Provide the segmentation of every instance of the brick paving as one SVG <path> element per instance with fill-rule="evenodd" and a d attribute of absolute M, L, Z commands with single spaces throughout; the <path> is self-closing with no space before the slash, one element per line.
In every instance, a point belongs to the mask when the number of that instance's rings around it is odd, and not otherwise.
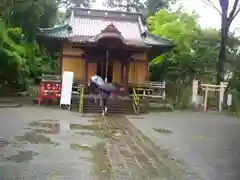
<path fill-rule="evenodd" d="M 108 116 L 103 118 L 104 120 L 103 128 L 111 132 L 113 136 L 107 143 L 108 157 L 110 160 L 113 173 L 117 176 L 117 179 L 134 179 L 145 180 L 165 179 L 169 180 L 184 179 L 198 179 L 198 177 L 193 174 L 187 173 L 183 167 L 171 158 L 167 156 L 167 153 L 162 151 L 153 145 L 149 139 L 148 139 L 130 123 L 125 117 L 121 116 L 118 117 L 114 116 Z"/>

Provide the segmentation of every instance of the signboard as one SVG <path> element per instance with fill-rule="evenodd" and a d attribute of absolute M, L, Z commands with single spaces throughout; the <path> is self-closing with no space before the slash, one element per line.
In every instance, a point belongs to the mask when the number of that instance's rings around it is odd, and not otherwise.
<path fill-rule="evenodd" d="M 71 100 L 72 90 L 73 78 L 74 74 L 75 73 L 71 72 L 64 71 L 62 78 L 62 88 L 61 95 L 60 106 L 63 105 L 68 105 L 70 110 Z"/>

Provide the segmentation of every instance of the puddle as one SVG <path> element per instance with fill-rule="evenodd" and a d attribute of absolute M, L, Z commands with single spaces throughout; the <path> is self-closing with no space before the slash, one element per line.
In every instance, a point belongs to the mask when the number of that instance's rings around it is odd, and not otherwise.
<path fill-rule="evenodd" d="M 144 119 L 144 117 L 142 116 L 132 116 L 134 117 L 129 117 L 129 119 Z"/>
<path fill-rule="evenodd" d="M 86 150 L 90 151 L 93 150 L 89 145 L 85 144 L 79 145 L 81 144 L 72 143 L 70 146 L 71 149 L 74 150 Z"/>
<path fill-rule="evenodd" d="M 83 117 L 88 118 L 97 117 L 97 115 L 89 115 L 85 114 L 80 117 Z"/>
<path fill-rule="evenodd" d="M 71 149 L 75 151 L 88 151 L 92 154 L 92 158 L 87 160 L 91 160 L 94 165 L 93 173 L 97 176 L 99 180 L 107 180 L 111 179 L 112 168 L 110 162 L 105 145 L 105 142 L 101 142 L 94 146 L 91 146 L 87 144 L 82 144 L 72 143 L 70 146 Z M 111 129 L 111 133 L 107 128 L 105 122 L 101 119 L 92 119 L 94 120 L 89 120 L 90 124 L 85 125 L 81 124 L 70 124 L 70 129 L 74 130 L 78 130 L 78 131 L 74 133 L 77 134 L 85 136 L 94 136 L 99 137 L 102 139 L 111 139 L 114 135 L 114 133 L 119 134 L 119 132 L 117 128 L 115 128 Z"/>
<path fill-rule="evenodd" d="M 95 119 L 94 120 L 90 120 L 88 121 L 92 123 L 90 124 L 85 125 L 81 124 L 70 124 L 70 129 L 75 130 L 80 130 L 74 133 L 76 134 L 86 136 L 95 136 L 103 139 L 107 139 L 119 137 L 121 134 L 119 128 L 115 127 L 111 127 L 111 131 L 108 130 L 105 126 L 106 126 L 104 122 L 104 121 L 99 120 Z"/>
<path fill-rule="evenodd" d="M 203 135 L 201 135 L 199 136 L 194 137 L 191 139 L 198 141 L 212 140 L 211 139 L 211 138 L 207 136 Z"/>
<path fill-rule="evenodd" d="M 76 132 L 75 134 L 81 135 L 84 136 L 93 136 L 98 137 L 103 139 L 107 138 L 107 139 L 112 137 L 112 133 L 108 132 L 100 131 L 96 131 L 92 132 Z"/>
<path fill-rule="evenodd" d="M 34 156 L 38 155 L 38 153 L 31 151 L 19 151 L 18 154 L 7 157 L 5 157 L 5 160 L 16 162 L 16 163 L 27 162 L 33 159 Z"/>
<path fill-rule="evenodd" d="M 22 136 L 16 136 L 15 135 L 14 140 L 21 142 L 27 142 L 31 144 L 55 144 L 57 143 L 53 143 L 50 138 L 43 135 L 37 133 L 33 131 L 29 131 L 31 132 L 27 132 Z"/>
<path fill-rule="evenodd" d="M 40 121 L 36 121 L 29 123 L 29 126 L 36 127 L 38 128 L 36 129 L 34 129 L 33 132 L 38 133 L 55 134 L 59 134 L 60 130 L 60 126 L 59 121 L 55 120 L 38 120 Z"/>
<path fill-rule="evenodd" d="M 87 159 L 92 161 L 94 165 L 94 170 L 93 168 L 94 174 L 96 174 L 99 179 L 100 180 L 107 180 L 111 179 L 112 169 L 110 162 L 105 145 L 105 143 L 100 143 L 95 146 L 92 146 L 92 147 L 86 144 L 82 144 L 82 145 L 74 143 L 70 145 L 70 148 L 77 151 L 77 150 L 82 151 L 89 151 L 92 155 L 92 159 Z"/>
<path fill-rule="evenodd" d="M 160 129 L 155 128 L 153 129 L 159 133 L 164 134 L 171 134 L 173 132 L 171 131 L 166 129 L 158 128 Z"/>
<path fill-rule="evenodd" d="M 73 130 L 86 130 L 99 131 L 100 129 L 99 125 L 97 124 L 81 125 L 83 124 L 70 124 L 70 129 Z"/>
<path fill-rule="evenodd" d="M 0 147 L 3 147 L 9 145 L 10 143 L 3 138 L 0 138 Z"/>

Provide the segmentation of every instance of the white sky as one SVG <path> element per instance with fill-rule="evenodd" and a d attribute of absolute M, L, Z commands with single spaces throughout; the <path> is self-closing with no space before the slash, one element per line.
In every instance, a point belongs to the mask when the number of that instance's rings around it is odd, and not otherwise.
<path fill-rule="evenodd" d="M 204 0 L 178 0 L 178 7 L 181 4 L 186 11 L 192 11 L 192 10 L 196 11 L 199 16 L 199 22 L 202 27 L 213 27 L 219 29 L 220 27 L 221 20 L 220 19 L 220 14 L 215 9 L 210 6 L 206 5 L 204 2 Z M 240 19 L 240 12 L 239 15 L 236 17 L 231 26 L 231 31 L 236 31 L 239 27 L 240 29 L 240 24 L 238 23 Z M 215 5 L 218 9 L 219 7 L 219 0 L 211 0 Z M 230 6 L 231 6 L 234 0 L 230 0 Z"/>
<path fill-rule="evenodd" d="M 202 2 L 205 0 L 177 0 L 176 8 L 177 7 L 179 7 L 181 5 L 184 9 L 186 11 L 190 11 L 188 12 L 195 11 L 199 16 L 199 22 L 201 26 L 205 28 L 209 27 L 213 27 L 219 29 L 220 27 L 220 16 L 218 12 L 213 8 Z M 234 20 L 231 27 L 231 31 L 239 31 L 236 33 L 240 34 L 240 12 L 238 16 L 235 20 Z M 108 9 L 102 5 L 102 0 L 91 0 L 94 2 L 93 7 L 95 9 Z M 210 0 L 216 3 L 214 3 L 219 9 L 219 5 L 218 1 L 220 0 Z M 235 0 L 230 0 L 230 4 L 231 3 Z"/>

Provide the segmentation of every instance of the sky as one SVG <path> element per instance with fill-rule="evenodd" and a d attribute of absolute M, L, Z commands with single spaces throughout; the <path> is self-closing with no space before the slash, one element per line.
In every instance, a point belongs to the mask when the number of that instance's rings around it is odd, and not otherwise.
<path fill-rule="evenodd" d="M 215 9 L 210 6 L 205 4 L 204 1 L 205 0 L 177 0 L 177 4 L 172 8 L 175 8 L 181 6 L 183 7 L 185 11 L 190 12 L 194 11 L 199 15 L 199 19 L 198 20 L 200 25 L 204 28 L 212 27 L 215 28 L 219 29 L 221 20 L 220 19 L 220 14 Z M 238 16 L 239 17 L 236 17 L 231 26 L 230 30 L 235 32 L 240 35 L 240 12 Z M 96 2 L 93 4 L 93 8 L 96 9 L 105 9 L 107 8 L 102 5 L 102 1 L 100 0 L 92 0 Z M 215 5 L 218 9 L 219 7 L 219 5 L 218 0 L 211 0 Z M 230 0 L 230 6 L 231 6 L 234 0 Z"/>
<path fill-rule="evenodd" d="M 200 25 L 203 27 L 213 27 L 219 29 L 221 20 L 220 19 L 220 14 L 215 9 L 210 6 L 206 5 L 204 2 L 204 0 L 178 0 L 178 4 L 176 5 L 182 5 L 185 10 L 191 12 L 192 10 L 196 11 L 199 16 L 200 16 L 198 20 L 199 20 Z M 238 23 L 240 19 L 240 12 L 239 14 L 235 19 L 232 24 L 230 30 L 232 31 L 236 30 L 236 32 L 239 27 L 240 29 L 240 23 Z M 219 4 L 218 0 L 211 0 L 217 8 L 219 8 Z M 231 10 L 231 6 L 234 0 L 230 0 L 230 8 Z"/>

